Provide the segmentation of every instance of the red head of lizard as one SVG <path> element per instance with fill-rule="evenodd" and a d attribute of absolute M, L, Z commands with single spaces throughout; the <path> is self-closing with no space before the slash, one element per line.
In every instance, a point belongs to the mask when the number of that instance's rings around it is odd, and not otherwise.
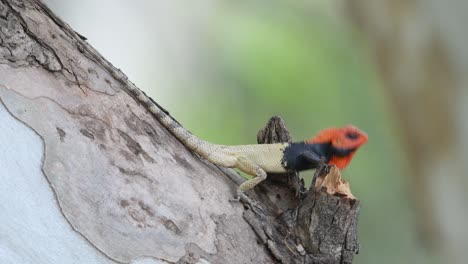
<path fill-rule="evenodd" d="M 314 137 L 306 141 L 306 143 L 311 144 L 330 144 L 330 148 L 331 156 L 327 164 L 334 164 L 340 169 L 344 169 L 351 161 L 357 149 L 367 142 L 368 138 L 367 134 L 356 127 L 351 125 L 340 128 L 329 128 L 321 131 Z"/>

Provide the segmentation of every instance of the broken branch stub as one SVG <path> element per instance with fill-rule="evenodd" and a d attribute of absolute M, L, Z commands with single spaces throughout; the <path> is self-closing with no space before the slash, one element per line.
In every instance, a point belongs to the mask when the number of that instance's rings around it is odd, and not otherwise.
<path fill-rule="evenodd" d="M 256 193 L 257 195 L 261 196 L 262 202 L 268 202 L 271 206 L 276 207 L 275 211 L 282 212 L 290 208 L 296 207 L 299 203 L 300 197 L 305 193 L 304 183 L 297 172 L 291 172 L 287 173 L 281 173 L 275 174 L 269 173 L 267 179 L 258 186 Z M 271 117 L 266 126 L 257 133 L 257 143 L 262 144 L 280 143 L 287 142 L 292 142 L 292 139 L 283 119 L 279 115 Z"/>
<path fill-rule="evenodd" d="M 332 165 L 329 172 L 325 177 L 317 177 L 314 188 L 322 190 L 331 195 L 347 198 L 351 200 L 357 200 L 351 192 L 349 182 L 342 178 L 340 170 L 336 166 Z"/>

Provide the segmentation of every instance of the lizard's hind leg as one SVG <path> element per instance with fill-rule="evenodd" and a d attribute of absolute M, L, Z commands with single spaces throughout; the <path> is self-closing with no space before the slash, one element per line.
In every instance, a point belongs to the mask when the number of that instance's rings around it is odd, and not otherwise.
<path fill-rule="evenodd" d="M 237 160 L 237 165 L 236 167 L 242 171 L 250 175 L 254 176 L 255 177 L 251 179 L 244 182 L 238 187 L 237 192 L 238 198 L 246 191 L 253 188 L 258 184 L 263 181 L 267 178 L 267 173 L 259 166 L 250 160 L 244 157 L 239 157 Z"/>

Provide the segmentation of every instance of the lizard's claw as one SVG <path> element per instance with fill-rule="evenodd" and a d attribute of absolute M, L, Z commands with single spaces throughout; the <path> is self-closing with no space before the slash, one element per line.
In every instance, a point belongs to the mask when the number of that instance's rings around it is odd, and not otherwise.
<path fill-rule="evenodd" d="M 228 200 L 231 202 L 240 202 L 241 198 L 241 196 L 245 195 L 243 192 L 237 191 L 237 193 L 235 197 L 231 199 Z"/>
<path fill-rule="evenodd" d="M 240 197 L 237 195 L 235 198 L 229 199 L 229 202 L 240 202 Z"/>
<path fill-rule="evenodd" d="M 315 186 L 315 185 L 317 178 L 322 177 L 324 177 L 329 174 L 330 170 L 331 167 L 335 165 L 331 165 L 327 164 L 323 159 L 320 162 L 319 166 L 316 170 L 315 174 L 313 176 L 312 181 L 312 185 L 310 186 Z"/>
<path fill-rule="evenodd" d="M 243 192 L 238 192 L 236 198 L 228 200 L 231 202 L 238 202 L 242 201 L 245 210 L 249 210 L 250 209 L 258 214 L 265 214 L 265 213 L 261 204 L 262 203 L 257 202 L 249 197 Z"/>

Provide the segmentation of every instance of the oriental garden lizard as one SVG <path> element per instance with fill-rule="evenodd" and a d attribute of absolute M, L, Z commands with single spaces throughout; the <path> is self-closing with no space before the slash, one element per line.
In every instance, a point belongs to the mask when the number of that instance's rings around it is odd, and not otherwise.
<path fill-rule="evenodd" d="M 186 147 L 203 158 L 219 166 L 230 168 L 236 168 L 254 177 L 239 185 L 237 192 L 238 199 L 247 191 L 266 179 L 268 173 L 282 173 L 294 171 L 300 171 L 317 168 L 323 160 L 328 164 L 335 164 L 339 169 L 343 169 L 349 164 L 358 148 L 367 142 L 368 138 L 364 132 L 351 125 L 339 128 L 329 128 L 321 131 L 316 136 L 304 141 L 292 143 L 261 144 L 228 146 L 209 143 L 197 137 L 184 128 L 177 122 L 153 100 L 135 86 L 129 88 L 130 92 L 142 103 L 146 106 L 156 119 Z"/>

